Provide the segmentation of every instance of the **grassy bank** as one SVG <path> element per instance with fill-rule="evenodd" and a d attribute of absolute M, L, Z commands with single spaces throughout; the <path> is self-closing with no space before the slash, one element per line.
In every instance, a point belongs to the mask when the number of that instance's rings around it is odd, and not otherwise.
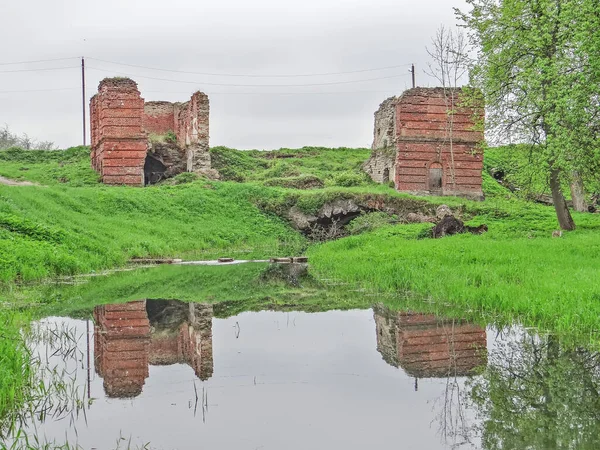
<path fill-rule="evenodd" d="M 31 375 L 29 361 L 29 354 L 23 343 L 20 332 L 21 327 L 26 323 L 26 317 L 20 314 L 0 307 L 0 431 L 3 427 L 2 419 L 6 417 L 8 413 L 19 408 L 23 403 L 30 385 Z"/>
<path fill-rule="evenodd" d="M 296 253 L 304 244 L 303 238 L 292 230 L 280 219 L 264 214 L 250 200 L 270 194 L 263 189 L 231 183 L 200 183 L 175 186 L 164 186 L 145 189 L 103 186 L 74 188 L 60 186 L 38 187 L 18 187 L 0 186 L 0 282 L 37 280 L 53 276 L 88 272 L 123 265 L 130 257 L 152 257 L 167 256 L 193 258 L 209 258 L 232 254 L 239 258 L 251 258 Z"/>
<path fill-rule="evenodd" d="M 438 240 L 421 239 L 423 225 L 412 226 L 412 235 L 403 227 L 383 227 L 371 233 L 346 238 L 314 247 L 309 252 L 312 267 L 319 277 L 332 278 L 381 292 L 402 293 L 465 311 L 475 310 L 488 315 L 510 315 L 528 325 L 564 332 L 576 330 L 581 333 L 597 334 L 600 330 L 600 285 L 598 281 L 598 268 L 600 264 L 600 220 L 593 221 L 578 217 L 588 227 L 560 238 L 550 238 L 551 220 L 545 227 L 542 219 L 529 229 L 522 223 L 520 229 L 516 221 L 488 222 L 492 231 L 483 236 L 461 235 L 446 237 Z"/>
<path fill-rule="evenodd" d="M 16 187 L 0 186 L 0 282 L 40 280 L 44 278 L 90 272 L 121 266 L 131 257 L 175 257 L 205 259 L 228 255 L 238 259 L 297 254 L 313 245 L 287 223 L 287 213 L 293 205 L 306 213 L 314 213 L 325 203 L 343 199 L 430 214 L 441 203 L 448 205 L 471 225 L 488 224 L 489 232 L 482 236 L 463 235 L 436 240 L 425 239 L 431 224 L 390 224 L 385 212 L 358 217 L 348 231 L 361 234 L 309 248 L 312 264 L 319 275 L 387 293 L 412 295 L 487 313 L 504 312 L 522 317 L 528 323 L 566 330 L 573 325 L 589 331 L 600 329 L 597 302 L 599 296 L 594 269 L 598 266 L 600 215 L 574 214 L 578 229 L 556 240 L 551 237 L 557 226 L 554 209 L 520 199 L 484 172 L 484 203 L 446 197 L 417 198 L 401 194 L 386 186 L 370 183 L 359 171 L 370 152 L 365 149 L 284 149 L 276 152 L 240 151 L 219 147 L 211 150 L 214 163 L 226 181 L 210 182 L 201 179 L 183 184 L 164 184 L 143 189 L 101 186 L 90 167 L 86 148 L 77 148 L 62 152 L 36 152 L 13 150 L 0 152 L 0 174 L 38 182 L 44 186 Z M 492 150 L 486 168 L 499 167 L 510 173 L 519 173 L 520 169 L 509 169 L 510 159 L 506 149 Z"/>

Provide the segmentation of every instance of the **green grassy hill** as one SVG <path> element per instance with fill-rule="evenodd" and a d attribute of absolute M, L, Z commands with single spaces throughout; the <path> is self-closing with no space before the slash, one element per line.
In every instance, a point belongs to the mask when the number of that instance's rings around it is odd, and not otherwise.
<path fill-rule="evenodd" d="M 574 214 L 578 229 L 558 239 L 551 236 L 557 225 L 553 208 L 530 202 L 500 184 L 484 171 L 485 202 L 476 202 L 450 197 L 417 198 L 395 192 L 391 187 L 372 183 L 359 169 L 370 153 L 365 149 L 283 149 L 275 152 L 241 151 L 219 147 L 211 150 L 215 167 L 221 171 L 224 181 L 209 181 L 184 174 L 161 185 L 143 188 L 101 186 L 90 167 L 86 147 L 52 152 L 12 150 L 0 152 L 0 175 L 37 182 L 40 186 L 18 187 L 0 185 L 0 280 L 6 288 L 15 282 L 35 281 L 56 276 L 91 272 L 125 265 L 131 257 L 179 257 L 187 259 L 208 259 L 226 255 L 244 259 L 309 253 L 315 274 L 384 292 L 409 293 L 432 300 L 490 312 L 508 312 L 535 323 L 563 329 L 578 325 L 590 330 L 600 328 L 600 314 L 591 314 L 600 296 L 595 268 L 600 267 L 600 214 Z M 436 240 L 425 238 L 431 224 L 401 224 L 387 212 L 364 213 L 348 226 L 349 237 L 319 245 L 292 228 L 287 220 L 287 211 L 294 205 L 304 212 L 316 212 L 323 204 L 340 199 L 352 199 L 409 208 L 447 204 L 472 225 L 488 224 L 489 232 L 481 236 L 463 235 Z M 501 167 L 517 181 L 521 173 L 518 165 L 508 170 L 512 155 L 505 150 L 489 149 L 486 169 Z"/>

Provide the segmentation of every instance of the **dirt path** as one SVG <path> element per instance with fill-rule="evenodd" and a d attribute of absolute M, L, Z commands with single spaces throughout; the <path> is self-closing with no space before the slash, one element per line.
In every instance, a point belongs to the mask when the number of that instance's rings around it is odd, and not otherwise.
<path fill-rule="evenodd" d="M 0 176 L 0 184 L 4 185 L 13 186 L 35 186 L 39 184 L 27 181 L 19 181 Z"/>

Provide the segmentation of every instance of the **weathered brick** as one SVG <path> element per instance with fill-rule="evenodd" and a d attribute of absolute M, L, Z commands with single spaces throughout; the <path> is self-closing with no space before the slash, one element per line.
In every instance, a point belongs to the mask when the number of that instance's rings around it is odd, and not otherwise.
<path fill-rule="evenodd" d="M 483 166 L 483 156 L 477 146 L 484 140 L 483 131 L 476 131 L 475 122 L 483 118 L 483 108 L 463 107 L 461 103 L 461 90 L 434 88 L 417 88 L 406 91 L 402 96 L 391 98 L 382 103 L 375 115 L 375 125 L 372 157 L 363 167 L 375 181 L 388 182 L 384 175 L 390 174 L 393 178 L 397 190 L 440 195 L 467 195 L 473 198 L 482 198 L 481 173 Z M 441 188 L 433 192 L 429 190 L 437 184 L 434 179 L 440 176 L 440 169 L 430 170 L 429 166 L 441 168 Z M 382 157 L 387 154 L 395 149 L 395 157 Z M 447 114 L 450 109 L 454 114 Z M 434 162 L 438 166 L 431 166 Z"/>
<path fill-rule="evenodd" d="M 127 176 L 121 175 L 112 176 L 106 175 L 102 177 L 103 183 L 111 185 L 120 185 L 139 186 L 143 186 L 144 182 L 143 175 L 142 174 L 138 175 L 131 175 Z"/>

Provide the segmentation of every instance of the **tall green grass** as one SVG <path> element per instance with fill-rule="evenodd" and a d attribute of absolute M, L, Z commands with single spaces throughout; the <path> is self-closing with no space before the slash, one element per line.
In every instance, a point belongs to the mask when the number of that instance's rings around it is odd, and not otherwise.
<path fill-rule="evenodd" d="M 593 335 L 600 341 L 600 284 L 598 278 L 600 263 L 600 239 L 598 235 L 600 219 L 596 223 L 589 228 L 565 235 L 561 238 L 550 238 L 550 232 L 543 232 L 543 224 L 537 224 L 537 229 L 528 233 L 523 222 L 518 230 L 516 221 L 506 221 L 494 231 L 482 236 L 460 235 L 438 239 L 422 238 L 424 225 L 405 227 L 383 227 L 371 233 L 346 238 L 311 248 L 308 253 L 314 271 L 318 276 L 335 279 L 382 292 L 411 295 L 425 300 L 465 311 L 477 311 L 487 314 L 508 314 L 526 324 L 563 332 L 576 331 Z"/>
<path fill-rule="evenodd" d="M 19 313 L 5 309 L 0 305 L 0 435 L 4 426 L 3 419 L 11 412 L 19 408 L 23 403 L 30 385 L 31 376 L 28 351 L 25 346 L 20 330 L 26 322 L 25 318 Z"/>
<path fill-rule="evenodd" d="M 253 204 L 252 200 L 270 195 L 267 189 L 230 183 L 207 183 L 200 181 L 189 184 L 146 188 L 108 187 L 104 186 L 73 188 L 60 186 L 40 187 L 20 187 L 0 186 L 0 282 L 31 281 L 54 276 L 88 272 L 123 265 L 130 257 L 167 257 L 208 258 L 229 255 L 239 258 L 260 258 L 298 253 L 304 245 L 304 239 L 280 219 L 262 212 Z"/>
<path fill-rule="evenodd" d="M 287 186 L 294 187 L 302 184 L 302 181 L 315 183 L 317 180 L 325 186 L 356 186 L 373 184 L 360 167 L 370 157 L 370 150 L 366 149 L 306 147 L 299 149 L 281 149 L 274 151 L 241 151 L 224 147 L 213 147 L 211 153 L 213 167 L 220 171 L 223 179 L 241 182 L 257 182 L 274 186 Z"/>

